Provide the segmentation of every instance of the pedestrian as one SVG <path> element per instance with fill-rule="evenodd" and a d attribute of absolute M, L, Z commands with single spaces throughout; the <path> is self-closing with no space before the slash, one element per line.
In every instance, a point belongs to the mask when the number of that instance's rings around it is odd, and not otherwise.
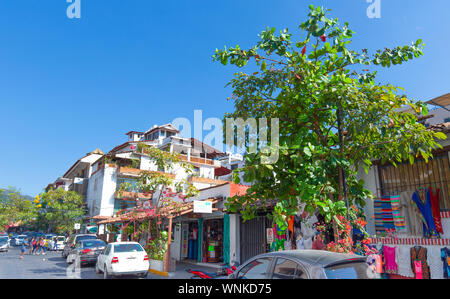
<path fill-rule="evenodd" d="M 44 237 L 41 237 L 41 238 L 39 242 L 40 250 L 42 253 L 42 255 L 45 255 L 46 253 L 45 245 L 46 243 Z"/>
<path fill-rule="evenodd" d="M 37 239 L 36 237 L 33 237 L 32 246 L 32 250 L 31 254 L 35 255 L 36 253 L 38 244 Z"/>
<path fill-rule="evenodd" d="M 58 237 L 54 237 L 53 240 L 54 240 L 53 249 L 55 251 L 57 251 L 58 247 L 57 248 Z"/>
<path fill-rule="evenodd" d="M 27 237 L 23 242 L 21 246 L 21 254 L 20 259 L 24 259 L 23 258 L 26 252 L 26 247 L 29 246 L 29 242 Z"/>

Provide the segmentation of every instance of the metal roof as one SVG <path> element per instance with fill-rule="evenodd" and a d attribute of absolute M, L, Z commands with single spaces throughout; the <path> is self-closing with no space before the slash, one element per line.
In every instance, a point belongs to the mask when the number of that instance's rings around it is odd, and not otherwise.
<path fill-rule="evenodd" d="M 434 99 L 427 101 L 426 104 L 428 104 L 438 106 L 445 108 L 445 107 L 450 105 L 450 93 L 443 95 Z"/>

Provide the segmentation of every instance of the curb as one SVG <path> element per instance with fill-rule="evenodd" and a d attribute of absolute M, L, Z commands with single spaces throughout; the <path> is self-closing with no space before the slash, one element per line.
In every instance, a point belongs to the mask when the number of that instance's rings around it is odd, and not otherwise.
<path fill-rule="evenodd" d="M 169 273 L 167 272 L 163 272 L 152 269 L 149 269 L 149 272 L 154 274 L 166 277 L 170 276 L 169 275 Z"/>

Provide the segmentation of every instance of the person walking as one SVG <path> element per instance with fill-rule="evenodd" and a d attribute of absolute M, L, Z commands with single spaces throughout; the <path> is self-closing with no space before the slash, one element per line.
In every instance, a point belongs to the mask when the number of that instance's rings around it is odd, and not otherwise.
<path fill-rule="evenodd" d="M 58 237 L 54 237 L 53 240 L 54 238 L 53 250 L 56 251 L 57 251 L 58 247 L 57 248 Z"/>
<path fill-rule="evenodd" d="M 31 254 L 36 255 L 36 253 L 38 245 L 38 241 L 36 237 L 33 237 L 32 246 L 32 250 Z"/>
<path fill-rule="evenodd" d="M 45 246 L 46 242 L 44 238 L 45 237 L 41 237 L 40 242 L 39 240 L 40 250 L 42 253 L 42 255 L 46 255 L 46 251 Z"/>
<path fill-rule="evenodd" d="M 21 254 L 20 259 L 23 259 L 24 255 L 25 255 L 27 246 L 29 246 L 29 242 L 27 237 L 23 242 L 21 246 Z"/>

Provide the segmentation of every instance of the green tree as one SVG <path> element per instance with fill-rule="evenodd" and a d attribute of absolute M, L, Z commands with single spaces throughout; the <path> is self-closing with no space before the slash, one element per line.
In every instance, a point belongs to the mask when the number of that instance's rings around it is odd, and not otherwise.
<path fill-rule="evenodd" d="M 165 225 L 163 212 L 169 209 L 176 211 L 181 208 L 183 203 L 175 197 L 185 200 L 198 195 L 198 189 L 188 180 L 175 181 L 174 176 L 170 174 L 175 167 L 184 170 L 188 175 L 194 173 L 193 166 L 189 163 L 183 162 L 177 153 L 171 153 L 143 143 L 139 143 L 137 147 L 137 152 L 150 158 L 155 165 L 165 172 L 155 171 L 141 171 L 137 179 L 135 184 L 129 183 L 122 183 L 119 188 L 119 196 L 122 196 L 123 192 L 132 192 L 132 199 L 137 200 L 139 192 L 153 195 L 151 207 L 147 209 L 136 207 L 133 212 L 129 221 L 123 228 L 128 234 L 135 234 L 134 237 L 138 239 L 145 233 L 151 233 L 152 239 L 146 248 L 151 259 L 155 259 L 162 260 L 164 255 L 167 250 L 168 235 L 164 228 Z M 148 217 L 147 221 L 140 218 L 142 211 L 146 213 Z"/>
<path fill-rule="evenodd" d="M 34 203 L 35 203 L 38 213 L 37 212 L 36 226 L 42 230 L 63 233 L 72 231 L 75 223 L 79 222 L 86 213 L 84 203 L 82 197 L 74 191 L 66 191 L 60 187 L 41 194 L 37 196 Z"/>
<path fill-rule="evenodd" d="M 22 225 L 26 225 L 33 221 L 36 216 L 36 210 L 32 202 L 25 197 L 20 194 L 20 192 L 13 188 L 9 188 L 8 190 L 0 189 L 0 231 L 5 229 L 11 224 L 20 222 Z"/>
<path fill-rule="evenodd" d="M 280 122 L 279 159 L 275 164 L 267 165 L 261 163 L 261 153 L 245 155 L 246 167 L 237 171 L 244 171 L 244 180 L 254 183 L 246 195 L 233 198 L 227 202 L 228 210 L 242 212 L 244 219 L 251 219 L 255 214 L 256 208 L 268 200 L 276 199 L 273 217 L 282 230 L 287 228 L 286 218 L 297 213 L 299 203 L 305 203 L 307 212 L 313 212 L 318 208 L 327 221 L 340 225 L 339 216 L 352 212 L 351 205 L 363 207 L 366 199 L 373 195 L 363 187 L 364 182 L 357 179 L 357 172 L 360 166 L 367 171 L 373 160 L 389 161 L 395 164 L 406 160 L 412 162 L 420 156 L 427 160 L 432 156 L 431 151 L 439 146 L 435 139 L 444 139 L 446 135 L 428 130 L 418 121 L 417 115 L 427 115 L 426 105 L 398 94 L 400 88 L 387 84 L 375 84 L 376 68 L 397 65 L 423 55 L 423 42 L 419 40 L 409 45 L 377 51 L 371 56 L 365 48 L 359 52 L 350 49 L 353 32 L 346 22 L 342 27 L 337 20 L 329 18 L 327 9 L 310 6 L 309 18 L 299 26 L 300 32 L 293 35 L 286 29 L 277 34 L 274 28 L 263 31 L 257 44 L 249 49 L 243 50 L 238 46 L 216 51 L 212 60 L 242 68 L 255 60 L 257 72 L 248 73 L 238 72 L 229 84 L 233 89 L 234 112 L 225 114 L 224 122 L 227 118 L 278 118 Z M 409 106 L 415 113 L 398 113 L 401 106 Z M 239 183 L 239 176 L 235 173 L 235 181 Z"/>

